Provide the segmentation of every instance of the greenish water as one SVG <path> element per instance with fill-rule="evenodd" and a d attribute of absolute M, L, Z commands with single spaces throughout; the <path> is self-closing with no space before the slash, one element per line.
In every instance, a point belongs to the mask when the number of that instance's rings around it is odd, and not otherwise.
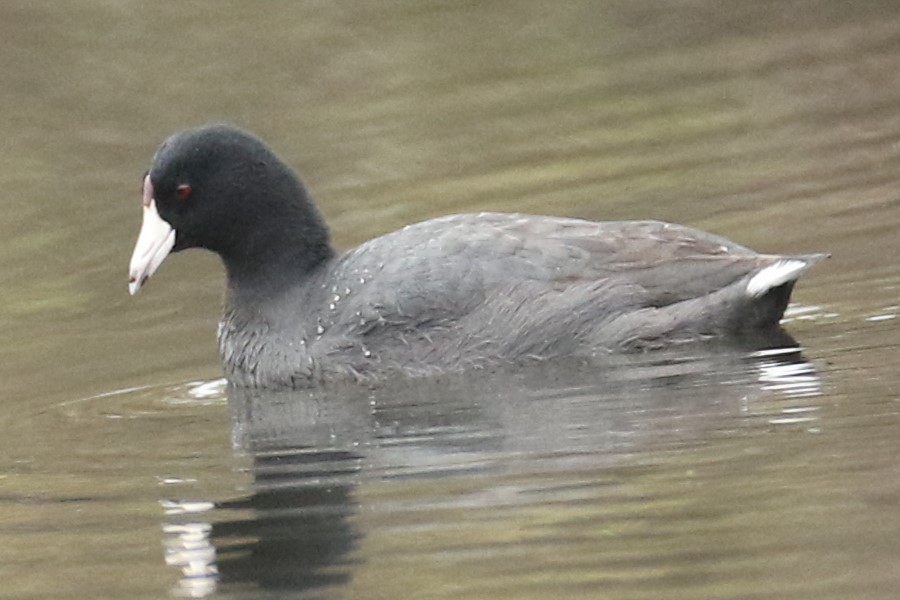
<path fill-rule="evenodd" d="M 900 430 L 898 296 L 900 288 L 900 162 L 900 9 L 895 3 L 818 1 L 386 2 L 8 2 L 0 5 L 0 187 L 0 555 L 3 598 L 309 597 L 374 598 L 895 598 L 900 591 L 900 474 L 894 460 Z M 787 326 L 804 348 L 803 358 L 698 355 L 623 364 L 607 373 L 575 369 L 436 382 L 375 394 L 349 389 L 325 398 L 230 398 L 213 382 L 220 376 L 214 338 L 223 276 L 215 258 L 195 251 L 172 257 L 137 298 L 127 296 L 127 264 L 139 223 L 140 179 L 156 146 L 173 130 L 221 120 L 256 131 L 304 176 L 342 248 L 429 216 L 472 210 L 510 210 L 608 219 L 657 218 L 709 229 L 762 251 L 833 253 L 798 285 Z"/>

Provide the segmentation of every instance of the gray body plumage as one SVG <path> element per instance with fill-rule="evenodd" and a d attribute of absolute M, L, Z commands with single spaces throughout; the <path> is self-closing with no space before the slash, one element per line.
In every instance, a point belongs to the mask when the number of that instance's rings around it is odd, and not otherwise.
<path fill-rule="evenodd" d="M 245 385 L 302 386 L 314 381 L 339 377 L 375 378 L 398 372 L 418 375 L 522 361 L 648 349 L 777 326 L 796 278 L 823 255 L 793 257 L 759 254 L 716 235 L 662 222 L 598 222 L 515 214 L 485 213 L 448 216 L 412 225 L 370 241 L 322 265 L 275 296 L 262 298 L 230 288 L 219 335 L 221 355 L 230 380 Z M 788 279 L 754 295 L 747 291 L 752 277 L 787 260 L 801 262 Z"/>

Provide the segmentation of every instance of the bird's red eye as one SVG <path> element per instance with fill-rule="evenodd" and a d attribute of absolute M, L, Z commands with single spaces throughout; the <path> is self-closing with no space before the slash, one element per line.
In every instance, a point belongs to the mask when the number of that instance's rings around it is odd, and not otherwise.
<path fill-rule="evenodd" d="M 186 184 L 181 184 L 176 188 L 175 195 L 178 200 L 185 200 L 191 195 L 192 189 L 190 185 Z"/>

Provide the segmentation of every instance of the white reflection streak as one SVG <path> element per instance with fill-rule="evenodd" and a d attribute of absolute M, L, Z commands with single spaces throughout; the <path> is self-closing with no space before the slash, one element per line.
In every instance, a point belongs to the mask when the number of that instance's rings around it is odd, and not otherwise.
<path fill-rule="evenodd" d="M 228 382 L 223 378 L 207 381 L 202 381 L 192 382 L 188 393 L 194 398 L 202 400 L 204 399 L 221 398 L 224 394 Z"/>
<path fill-rule="evenodd" d="M 762 351 L 754 354 L 758 358 L 766 358 L 757 363 L 759 370 L 758 379 L 762 384 L 762 390 L 779 393 L 792 398 L 807 398 L 822 395 L 821 382 L 813 364 L 807 361 L 799 362 L 786 362 L 773 358 L 783 354 L 795 354 L 800 348 L 784 348 Z M 775 425 L 784 425 L 808 423 L 817 420 L 818 406 L 796 406 L 783 408 L 780 415 L 769 419 L 769 423 Z"/>
<path fill-rule="evenodd" d="M 168 404 L 177 405 L 185 404 L 205 406 L 219 403 L 225 400 L 225 390 L 228 382 L 223 378 L 208 381 L 202 380 L 189 382 L 175 387 L 171 389 L 165 400 Z"/>
<path fill-rule="evenodd" d="M 165 561 L 167 565 L 181 569 L 182 576 L 173 592 L 177 597 L 196 598 L 205 598 L 215 593 L 218 577 L 215 548 L 209 538 L 212 528 L 210 523 L 199 521 L 186 523 L 163 523 L 165 555 Z M 177 502 L 167 501 L 163 503 L 166 514 L 181 514 L 202 512 L 212 507 L 211 503 L 201 502 Z"/>
<path fill-rule="evenodd" d="M 795 363 L 791 362 L 782 362 L 775 360 L 766 360 L 758 363 L 759 373 L 758 379 L 763 385 L 763 389 L 769 391 L 776 391 L 792 397 L 799 397 L 816 396 L 821 394 L 821 381 L 812 364 L 808 362 Z"/>

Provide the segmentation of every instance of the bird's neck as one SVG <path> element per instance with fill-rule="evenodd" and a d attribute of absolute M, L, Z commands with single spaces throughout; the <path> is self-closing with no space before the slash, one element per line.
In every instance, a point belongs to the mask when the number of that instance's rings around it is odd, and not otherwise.
<path fill-rule="evenodd" d="M 313 246 L 306 244 L 286 244 L 285 241 L 269 240 L 269 243 L 261 243 L 245 249 L 238 257 L 222 255 L 227 277 L 228 294 L 239 298 L 251 300 L 255 298 L 264 299 L 277 297 L 289 290 L 307 285 L 310 280 L 329 263 L 334 256 L 334 252 L 328 244 Z"/>
<path fill-rule="evenodd" d="M 275 203 L 265 208 L 264 218 L 258 213 L 247 219 L 240 236 L 235 236 L 215 249 L 222 259 L 226 270 L 229 290 L 236 294 L 266 297 L 273 297 L 286 290 L 301 285 L 334 259 L 335 253 L 331 246 L 327 226 L 311 201 L 305 200 L 287 205 Z"/>

